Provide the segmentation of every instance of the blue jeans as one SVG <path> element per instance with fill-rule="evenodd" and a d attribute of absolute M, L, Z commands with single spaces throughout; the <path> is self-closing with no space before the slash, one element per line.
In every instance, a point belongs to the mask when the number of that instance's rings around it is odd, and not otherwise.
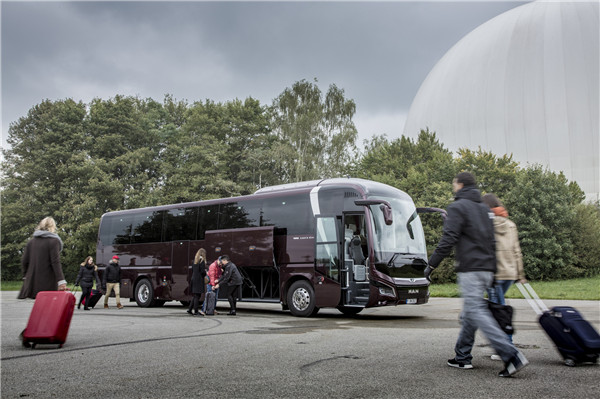
<path fill-rule="evenodd" d="M 217 299 L 219 294 L 220 288 L 215 290 L 213 290 L 213 286 L 209 284 L 207 284 L 206 287 L 206 293 L 213 291 L 214 291 Z M 205 312 L 206 308 L 206 300 L 205 300 L 202 305 L 202 312 Z"/>
<path fill-rule="evenodd" d="M 491 286 L 494 276 L 493 272 L 478 271 L 474 272 L 466 272 L 458 273 L 458 282 L 463 300 L 463 307 L 461 315 L 461 330 L 455 346 L 456 360 L 462 362 L 471 362 L 472 358 L 471 352 L 474 344 L 476 330 L 480 329 L 502 360 L 507 362 L 519 353 L 519 352 L 510 341 L 507 336 L 500 328 L 488 309 L 484 294 L 487 288 Z"/>
<path fill-rule="evenodd" d="M 514 282 L 514 280 L 497 280 L 494 286 L 487 289 L 489 301 L 505 305 L 505 294 Z"/>

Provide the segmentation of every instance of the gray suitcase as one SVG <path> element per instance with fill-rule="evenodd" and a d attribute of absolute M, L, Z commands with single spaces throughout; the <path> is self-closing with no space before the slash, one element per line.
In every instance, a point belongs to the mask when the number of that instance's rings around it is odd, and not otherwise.
<path fill-rule="evenodd" d="M 206 310 L 205 314 L 208 315 L 214 315 L 216 304 L 216 296 L 214 291 L 211 291 L 206 293 L 205 299 L 206 305 Z"/>

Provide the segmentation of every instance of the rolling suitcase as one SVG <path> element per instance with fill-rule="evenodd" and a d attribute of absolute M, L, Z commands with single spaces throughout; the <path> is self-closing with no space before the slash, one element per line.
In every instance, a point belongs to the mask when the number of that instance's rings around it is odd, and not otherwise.
<path fill-rule="evenodd" d="M 215 313 L 216 301 L 216 296 L 214 291 L 211 291 L 206 293 L 205 299 L 206 303 L 206 309 L 205 314 L 208 315 L 214 315 Z"/>
<path fill-rule="evenodd" d="M 68 291 L 42 291 L 37 294 L 29 319 L 27 326 L 21 335 L 23 346 L 28 347 L 33 346 L 34 348 L 38 344 L 58 344 L 60 349 L 66 341 L 67 336 L 74 310 L 76 300 L 75 295 Z"/>
<path fill-rule="evenodd" d="M 102 292 L 96 289 L 93 289 L 90 297 L 90 301 L 88 305 L 88 307 L 94 308 L 97 303 L 102 296 L 103 295 Z M 85 304 L 86 300 L 85 297 L 82 301 L 82 304 L 86 305 Z"/>
<path fill-rule="evenodd" d="M 600 336 L 589 322 L 585 320 L 577 310 L 571 307 L 562 306 L 549 309 L 543 303 L 529 284 L 524 285 L 517 283 L 517 287 L 535 311 L 539 316 L 539 323 L 554 343 L 564 360 L 565 365 L 570 366 L 575 366 L 582 363 L 596 363 L 598 359 L 600 351 Z"/>

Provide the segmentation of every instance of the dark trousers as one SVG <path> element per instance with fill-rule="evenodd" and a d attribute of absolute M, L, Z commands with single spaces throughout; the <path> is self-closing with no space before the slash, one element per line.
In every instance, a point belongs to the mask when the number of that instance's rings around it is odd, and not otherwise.
<path fill-rule="evenodd" d="M 202 294 L 193 294 L 193 297 L 191 302 L 190 303 L 188 310 L 193 310 L 194 313 L 198 313 L 199 306 L 200 300 Z"/>
<path fill-rule="evenodd" d="M 230 306 L 230 310 L 233 312 L 236 312 L 236 308 L 237 298 L 241 285 L 226 285 L 222 287 L 220 287 L 224 290 Z"/>
<path fill-rule="evenodd" d="M 92 287 L 83 287 L 82 285 L 81 290 L 82 288 L 82 293 L 80 297 L 79 304 L 80 306 L 82 302 L 85 298 L 85 302 L 84 307 L 87 308 L 88 308 L 91 297 L 92 289 Z"/>

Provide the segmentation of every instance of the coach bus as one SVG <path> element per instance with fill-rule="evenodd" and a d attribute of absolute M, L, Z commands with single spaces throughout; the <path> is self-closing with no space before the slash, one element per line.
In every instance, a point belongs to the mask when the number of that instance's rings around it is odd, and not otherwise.
<path fill-rule="evenodd" d="M 238 267 L 244 279 L 240 295 L 242 301 L 279 303 L 297 317 L 315 315 L 321 307 L 335 307 L 345 314 L 355 315 L 365 308 L 390 305 L 427 303 L 429 296 L 429 284 L 423 273 L 427 263 L 426 244 L 419 214 L 409 194 L 387 185 L 367 180 L 351 178 L 336 178 L 261 188 L 252 195 L 111 212 L 103 215 L 100 222 L 96 259 L 101 271 L 115 254 L 120 257 L 121 273 L 121 297 L 136 301 L 140 307 L 158 306 L 173 300 L 185 303 L 191 299 L 189 288 L 192 260 L 198 248 L 205 248 L 209 263 L 226 253 Z"/>

